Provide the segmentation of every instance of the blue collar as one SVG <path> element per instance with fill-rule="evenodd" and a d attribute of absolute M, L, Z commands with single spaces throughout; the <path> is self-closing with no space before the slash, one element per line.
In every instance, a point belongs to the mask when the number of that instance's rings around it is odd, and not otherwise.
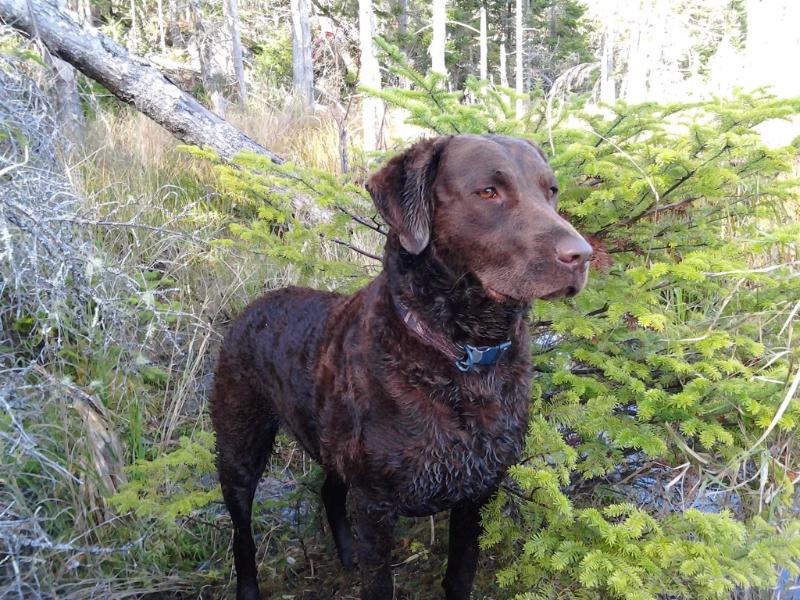
<path fill-rule="evenodd" d="M 462 345 L 456 344 L 441 334 L 432 330 L 408 307 L 397 297 L 397 296 L 392 295 L 395 307 L 401 319 L 411 332 L 415 334 L 423 341 L 437 349 L 449 358 L 458 370 L 465 373 L 475 372 L 477 366 L 491 366 L 496 364 L 501 357 L 512 345 L 511 341 L 505 341 L 495 346 L 477 347 L 468 344 Z"/>
<path fill-rule="evenodd" d="M 511 341 L 505 341 L 497 345 L 485 347 L 477 347 L 467 344 L 463 345 L 464 358 L 455 362 L 455 366 L 462 372 L 469 372 L 473 370 L 476 365 L 494 365 L 506 350 L 511 347 Z"/>

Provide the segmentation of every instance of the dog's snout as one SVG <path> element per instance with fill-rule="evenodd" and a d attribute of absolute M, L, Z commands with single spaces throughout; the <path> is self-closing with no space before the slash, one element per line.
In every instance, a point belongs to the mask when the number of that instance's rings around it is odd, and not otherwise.
<path fill-rule="evenodd" d="M 592 248 L 584 238 L 580 236 L 571 235 L 561 239 L 556 245 L 556 254 L 558 261 L 572 268 L 577 268 L 581 267 L 592 258 L 593 252 Z"/>

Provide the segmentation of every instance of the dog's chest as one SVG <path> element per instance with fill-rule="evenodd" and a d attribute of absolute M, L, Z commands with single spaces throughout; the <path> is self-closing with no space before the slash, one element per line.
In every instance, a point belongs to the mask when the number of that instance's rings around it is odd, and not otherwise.
<path fill-rule="evenodd" d="M 480 498 L 485 495 L 497 484 L 507 468 L 519 459 L 527 422 L 527 386 L 491 375 L 473 378 L 460 384 L 452 383 L 437 390 L 430 390 L 428 401 L 437 407 L 428 413 L 428 417 L 415 423 L 417 429 L 407 428 L 407 444 L 400 451 L 402 458 L 400 469 L 404 474 L 404 483 L 397 492 L 401 512 L 410 515 L 425 515 L 449 508 L 463 500 Z"/>

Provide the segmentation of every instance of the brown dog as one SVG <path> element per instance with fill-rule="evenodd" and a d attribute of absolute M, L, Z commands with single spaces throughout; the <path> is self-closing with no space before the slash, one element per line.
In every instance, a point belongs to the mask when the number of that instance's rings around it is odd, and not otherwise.
<path fill-rule="evenodd" d="M 217 435 L 218 467 L 223 494 L 235 528 L 233 547 L 239 600 L 259 598 L 251 517 L 253 496 L 280 425 L 286 428 L 326 471 L 322 497 L 341 563 L 352 568 L 354 545 L 345 502 L 349 495 L 356 533 L 355 550 L 362 577 L 362 600 L 391 600 L 393 592 L 390 558 L 393 526 L 398 515 L 419 517 L 450 509 L 449 556 L 443 586 L 447 600 L 468 600 L 478 557 L 479 509 L 496 489 L 507 468 L 519 458 L 526 430 L 531 376 L 529 336 L 526 319 L 532 299 L 576 294 L 586 282 L 591 246 L 556 212 L 557 182 L 542 153 L 530 142 L 502 136 L 447 136 L 421 141 L 373 175 L 367 187 L 389 228 L 381 275 L 350 297 L 294 287 L 273 291 L 252 303 L 232 327 L 221 349 L 210 410 Z"/>

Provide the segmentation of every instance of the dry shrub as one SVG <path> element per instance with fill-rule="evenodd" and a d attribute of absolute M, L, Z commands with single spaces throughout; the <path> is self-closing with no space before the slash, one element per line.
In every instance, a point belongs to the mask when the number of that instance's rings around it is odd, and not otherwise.
<path fill-rule="evenodd" d="M 227 223 L 219 214 L 201 208 L 210 198 L 201 184 L 188 189 L 162 181 L 190 181 L 196 160 L 173 153 L 174 143 L 146 121 L 128 114 L 91 127 L 84 157 L 75 152 L 72 167 L 63 157 L 64 144 L 47 97 L 17 60 L 0 58 L 0 481 L 0 597 L 107 596 L 181 588 L 167 570 L 159 575 L 146 574 L 129 553 L 139 551 L 150 532 L 125 533 L 125 518 L 111 514 L 105 501 L 125 479 L 124 467 L 152 448 L 170 448 L 178 431 L 200 425 L 214 347 L 220 337 L 219 326 L 271 277 L 284 280 L 259 261 L 213 244 Z"/>

